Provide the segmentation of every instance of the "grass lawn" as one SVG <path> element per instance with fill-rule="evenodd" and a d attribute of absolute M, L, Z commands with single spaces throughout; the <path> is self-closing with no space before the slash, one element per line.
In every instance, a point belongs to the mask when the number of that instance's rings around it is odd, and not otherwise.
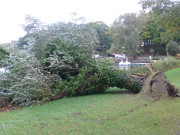
<path fill-rule="evenodd" d="M 114 88 L 111 88 L 104 94 L 93 95 L 67 98 L 55 101 L 45 103 L 41 105 L 37 106 L 26 107 L 21 109 L 8 112 L 0 112 L 0 135 L 60 135 L 64 134 L 65 135 L 69 134 L 76 135 L 133 135 L 171 135 L 180 133 L 180 98 L 168 99 L 164 99 L 160 101 L 154 102 L 148 101 L 144 101 L 140 99 L 138 95 L 128 93 L 125 91 Z"/>
<path fill-rule="evenodd" d="M 166 76 L 168 81 L 173 85 L 179 89 L 180 91 L 180 68 L 177 68 L 170 70 L 166 72 L 165 73 Z"/>

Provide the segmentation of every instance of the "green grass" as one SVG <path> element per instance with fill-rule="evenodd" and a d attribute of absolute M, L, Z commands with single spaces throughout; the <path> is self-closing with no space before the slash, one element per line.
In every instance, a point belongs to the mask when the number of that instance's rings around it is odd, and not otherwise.
<path fill-rule="evenodd" d="M 180 91 L 180 68 L 177 68 L 170 70 L 166 72 L 165 73 L 166 76 L 168 81 L 173 85 L 179 89 Z"/>
<path fill-rule="evenodd" d="M 114 88 L 112 88 L 104 94 L 93 95 L 67 98 L 42 104 L 42 105 L 27 107 L 21 109 L 8 112 L 0 112 L 0 135 L 60 135 L 64 134 L 65 135 L 69 134 L 76 135 L 82 134 L 87 135 L 130 135 L 172 135 L 180 132 L 180 126 L 179 128 L 180 120 L 180 98 L 170 99 L 164 99 L 160 101 L 155 102 L 147 101 L 143 101 L 138 95 L 127 93 L 121 90 Z"/>

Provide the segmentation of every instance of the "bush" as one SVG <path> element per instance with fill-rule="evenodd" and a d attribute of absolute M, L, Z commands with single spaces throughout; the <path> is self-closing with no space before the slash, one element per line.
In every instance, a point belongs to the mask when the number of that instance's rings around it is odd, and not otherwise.
<path fill-rule="evenodd" d="M 160 60 L 160 57 L 153 57 L 152 60 Z"/>
<path fill-rule="evenodd" d="M 150 50 L 150 54 L 152 54 L 153 55 L 155 51 L 153 51 L 155 50 L 151 48 Z"/>
<path fill-rule="evenodd" d="M 176 56 L 180 51 L 180 49 L 179 44 L 174 41 L 170 41 L 168 44 L 168 53 L 173 56 Z"/>
<path fill-rule="evenodd" d="M 180 61 L 173 59 L 169 59 L 171 60 L 165 60 L 155 63 L 155 70 L 158 71 L 163 71 L 164 72 L 171 69 L 178 67 L 180 67 Z"/>

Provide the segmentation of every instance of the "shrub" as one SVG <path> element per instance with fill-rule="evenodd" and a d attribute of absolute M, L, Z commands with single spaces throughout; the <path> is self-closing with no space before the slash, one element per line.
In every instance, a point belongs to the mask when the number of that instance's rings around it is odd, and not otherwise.
<path fill-rule="evenodd" d="M 150 50 L 150 54 L 152 54 L 153 55 L 155 51 L 153 51 L 155 50 L 151 48 Z"/>
<path fill-rule="evenodd" d="M 180 52 L 180 49 L 179 44 L 174 41 L 170 41 L 168 44 L 168 48 L 167 48 L 170 55 L 175 56 Z"/>
<path fill-rule="evenodd" d="M 164 72 L 171 69 L 178 67 L 180 67 L 180 61 L 173 59 L 169 59 L 171 60 L 165 60 L 155 63 L 155 67 L 156 71 L 163 71 Z"/>
<path fill-rule="evenodd" d="M 160 57 L 153 57 L 152 60 L 160 60 Z"/>

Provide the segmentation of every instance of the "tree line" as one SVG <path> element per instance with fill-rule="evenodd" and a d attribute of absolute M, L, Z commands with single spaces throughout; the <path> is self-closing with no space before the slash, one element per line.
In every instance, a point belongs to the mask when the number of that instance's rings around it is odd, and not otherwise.
<path fill-rule="evenodd" d="M 178 44 L 180 43 L 180 8 L 180 1 L 164 0 L 142 0 L 138 3 L 143 7 L 141 13 L 127 13 L 123 15 L 119 16 L 119 18 L 115 20 L 111 26 L 107 26 L 105 23 L 100 21 L 96 22 L 87 22 L 81 18 L 81 22 L 83 22 L 82 27 L 84 26 L 84 33 L 81 29 L 81 32 L 86 36 L 86 40 L 92 40 L 93 43 L 90 45 L 88 45 L 91 50 L 94 50 L 94 53 L 100 53 L 100 55 L 107 55 L 107 53 L 125 53 L 129 56 L 136 56 L 142 54 L 156 54 L 165 55 L 169 50 L 172 55 L 179 53 L 179 47 L 172 44 L 172 41 Z M 30 35 L 34 34 L 34 38 L 38 38 L 37 44 L 53 37 L 68 30 L 67 27 L 74 27 L 73 24 L 66 24 L 61 22 L 54 24 L 48 26 L 39 20 L 31 16 L 26 16 L 26 24 L 24 25 L 24 29 L 27 33 L 25 36 L 19 39 L 18 44 L 20 46 L 28 43 Z M 73 37 L 77 43 L 77 38 Z M 91 45 L 94 44 L 93 49 Z M 178 50 L 175 53 L 174 50 Z M 78 29 L 74 29 L 75 31 Z"/>

